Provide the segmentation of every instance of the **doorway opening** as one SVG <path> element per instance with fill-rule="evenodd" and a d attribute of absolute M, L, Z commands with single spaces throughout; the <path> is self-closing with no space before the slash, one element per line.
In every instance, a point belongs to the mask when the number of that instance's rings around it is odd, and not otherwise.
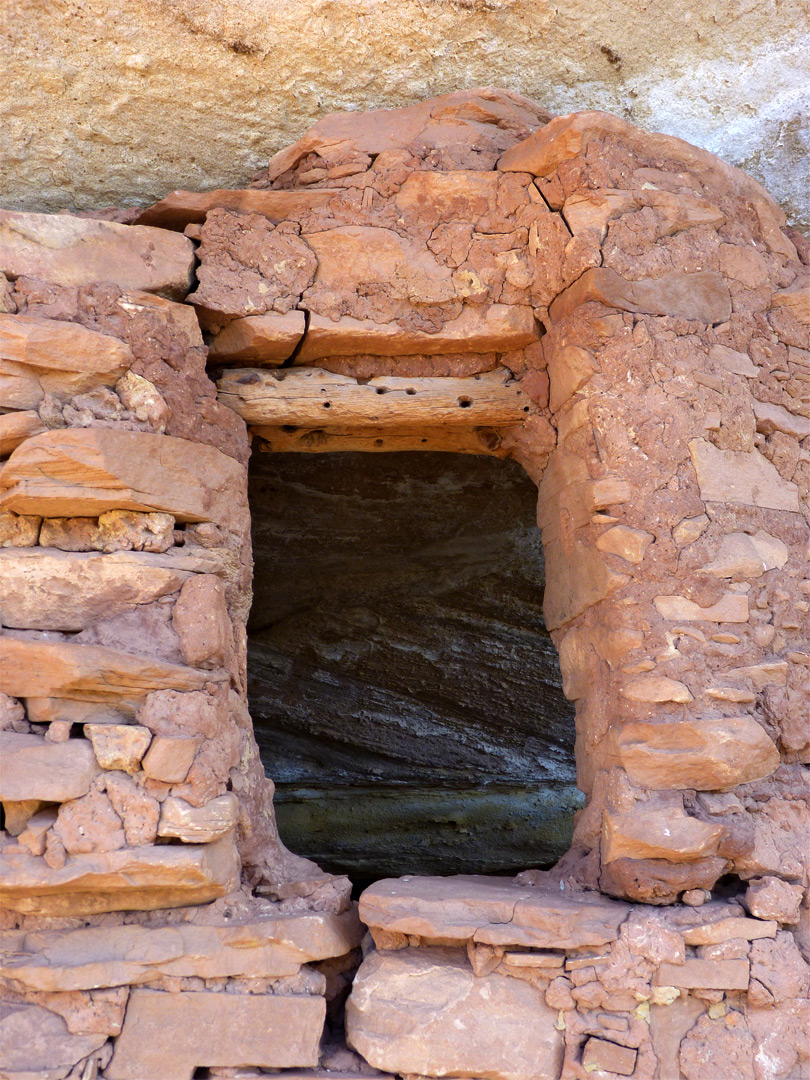
<path fill-rule="evenodd" d="M 275 809 L 283 842 L 330 871 L 348 874 L 356 885 L 401 874 L 513 873 L 531 866 L 551 866 L 570 846 L 574 812 L 583 804 L 574 774 L 574 707 L 563 697 L 557 655 L 543 621 L 544 562 L 536 516 L 537 488 L 517 463 L 491 457 L 439 452 L 344 453 L 254 453 L 249 478 L 255 567 L 254 598 L 249 625 L 249 699 L 263 764 L 276 785 Z"/>

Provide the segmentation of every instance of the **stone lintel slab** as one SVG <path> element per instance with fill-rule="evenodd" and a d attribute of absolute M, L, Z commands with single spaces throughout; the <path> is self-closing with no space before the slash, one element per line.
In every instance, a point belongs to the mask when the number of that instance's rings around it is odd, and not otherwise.
<path fill-rule="evenodd" d="M 5 944 L 7 952 L 0 960 L 0 983 L 25 991 L 71 991 L 130 984 L 146 984 L 158 977 L 243 978 L 272 978 L 295 975 L 302 964 L 344 955 L 359 945 L 365 931 L 354 908 L 339 915 L 320 913 L 258 917 L 233 920 L 225 924 L 200 925 L 188 922 L 155 928 L 137 925 L 10 933 Z"/>
<path fill-rule="evenodd" d="M 561 949 L 603 945 L 616 939 L 630 908 L 625 904 L 592 894 L 581 893 L 568 895 L 539 887 L 521 886 L 508 878 L 460 875 L 453 877 L 408 877 L 377 882 L 362 893 L 359 909 L 361 920 L 371 927 L 407 934 L 455 941 Z"/>
<path fill-rule="evenodd" d="M 122 910 L 147 910 L 203 904 L 229 893 L 238 886 L 240 862 L 230 834 L 213 844 L 144 846 L 107 852 L 70 856 L 62 868 L 50 868 L 41 857 L 21 854 L 0 854 L 0 901 L 12 911 L 45 916 L 75 916 Z"/>
<path fill-rule="evenodd" d="M 114 1055 L 104 1074 L 110 1080 L 191 1080 L 196 1068 L 252 1066 L 271 1068 L 316 1066 L 325 1015 L 325 1000 L 315 996 L 229 994 L 210 992 L 186 992 L 170 993 L 136 988 L 130 995 L 122 1033 L 116 1041 Z"/>

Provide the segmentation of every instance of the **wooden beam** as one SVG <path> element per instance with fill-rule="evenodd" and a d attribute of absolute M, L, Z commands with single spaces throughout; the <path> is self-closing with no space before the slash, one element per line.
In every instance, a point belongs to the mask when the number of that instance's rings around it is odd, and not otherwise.
<path fill-rule="evenodd" d="M 513 428 L 498 429 L 486 427 L 425 427 L 414 429 L 383 426 L 364 428 L 325 428 L 277 427 L 261 426 L 250 429 L 250 434 L 258 440 L 258 451 L 265 452 L 324 453 L 350 451 L 377 452 L 416 451 L 448 452 L 503 457 L 508 456 L 508 450 L 504 448 L 504 438 Z"/>
<path fill-rule="evenodd" d="M 315 368 L 263 369 L 231 369 L 218 381 L 219 399 L 254 426 L 281 427 L 285 425 L 315 429 L 325 426 L 356 429 L 387 427 L 415 430 L 425 427 L 503 427 L 522 423 L 530 413 L 531 401 L 507 369 L 502 367 L 493 371 L 463 378 L 442 377 L 411 378 L 384 376 L 361 380 Z"/>

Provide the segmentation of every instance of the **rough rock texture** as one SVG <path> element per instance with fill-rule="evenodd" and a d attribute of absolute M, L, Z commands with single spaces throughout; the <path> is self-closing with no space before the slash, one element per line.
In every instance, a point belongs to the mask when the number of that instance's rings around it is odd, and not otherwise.
<path fill-rule="evenodd" d="M 39 5 L 16 0 L 10 9 L 6 68 L 17 90 L 5 133 L 7 167 L 2 186 L 12 204 L 32 211 L 144 204 L 175 188 L 239 187 L 274 154 L 327 112 L 398 107 L 462 87 L 493 84 L 527 95 L 557 113 L 590 106 L 613 111 L 646 128 L 679 135 L 751 170 L 798 221 L 809 222 L 806 182 L 807 128 L 806 5 L 794 0 L 778 10 L 727 3 L 709 11 L 684 2 L 669 10 L 667 34 L 661 34 L 661 10 L 640 0 L 627 0 L 609 10 L 574 0 L 553 4 L 525 0 L 512 4 L 404 3 L 364 8 L 360 19 L 354 4 L 342 2 L 320 7 L 263 0 L 248 9 L 232 1 L 149 4 L 132 0 L 117 6 L 114 30 L 87 6 L 72 9 L 59 29 Z"/>
<path fill-rule="evenodd" d="M 347 1013 L 348 1041 L 373 1067 L 431 1076 L 486 1076 L 498 1080 L 555 1080 L 560 1072 L 563 1037 L 555 1025 L 555 1013 L 545 1003 L 541 993 L 528 983 L 492 974 L 477 979 L 459 950 L 427 948 L 370 954 L 355 982 Z"/>

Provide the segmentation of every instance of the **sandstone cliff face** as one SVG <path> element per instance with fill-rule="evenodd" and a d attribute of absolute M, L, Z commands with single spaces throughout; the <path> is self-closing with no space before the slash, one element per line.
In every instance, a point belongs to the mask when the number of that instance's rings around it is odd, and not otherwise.
<path fill-rule="evenodd" d="M 239 187 L 276 152 L 327 112 L 399 107 L 458 88 L 491 84 L 523 93 L 558 114 L 589 107 L 613 111 L 644 127 L 684 137 L 747 169 L 763 182 L 796 222 L 810 224 L 807 187 L 808 43 L 807 0 L 748 5 L 729 0 L 703 7 L 684 0 L 665 5 L 643 0 L 627 0 L 605 7 L 582 0 L 440 0 L 377 4 L 267 0 L 244 5 L 235 0 L 119 1 L 113 9 L 87 2 L 71 5 L 58 15 L 35 0 L 14 0 L 6 6 L 6 81 L 13 100 L 3 127 L 6 205 L 35 210 L 144 204 L 175 188 Z"/>

